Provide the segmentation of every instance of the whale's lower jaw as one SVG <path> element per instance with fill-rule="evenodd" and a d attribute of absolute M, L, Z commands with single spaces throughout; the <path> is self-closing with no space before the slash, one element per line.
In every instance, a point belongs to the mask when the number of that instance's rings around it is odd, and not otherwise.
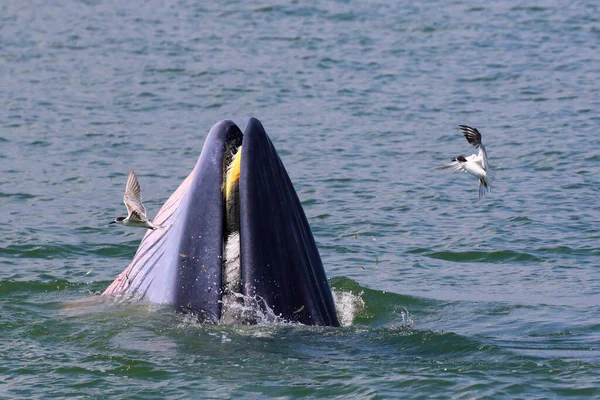
<path fill-rule="evenodd" d="M 148 299 L 154 302 L 171 304 L 179 310 L 198 314 L 203 320 L 221 323 L 248 323 L 257 322 L 250 309 L 288 321 L 312 325 L 339 325 L 331 292 L 314 239 L 296 192 L 283 165 L 263 127 L 257 119 L 251 118 L 243 134 L 232 121 L 220 121 L 211 129 L 195 168 L 161 208 L 153 221 L 163 229 L 148 231 L 130 264 L 102 294 L 125 294 Z M 227 172 L 240 150 L 238 171 L 231 176 Z"/>

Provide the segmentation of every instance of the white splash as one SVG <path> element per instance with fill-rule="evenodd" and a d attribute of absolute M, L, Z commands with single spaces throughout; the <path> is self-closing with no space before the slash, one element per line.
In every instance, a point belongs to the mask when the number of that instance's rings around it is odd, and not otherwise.
<path fill-rule="evenodd" d="M 259 296 L 249 296 L 238 293 L 231 293 L 231 298 L 227 298 L 223 297 L 222 310 L 227 310 L 227 314 L 223 313 L 219 324 L 224 325 L 233 325 L 237 324 L 248 325 L 287 325 L 296 323 L 287 320 L 275 313 L 273 309 L 268 306 L 264 299 Z"/>
<path fill-rule="evenodd" d="M 349 326 L 353 323 L 354 319 L 365 307 L 365 303 L 362 298 L 363 292 L 357 294 L 350 292 L 339 291 L 333 290 L 332 292 L 340 326 Z"/>

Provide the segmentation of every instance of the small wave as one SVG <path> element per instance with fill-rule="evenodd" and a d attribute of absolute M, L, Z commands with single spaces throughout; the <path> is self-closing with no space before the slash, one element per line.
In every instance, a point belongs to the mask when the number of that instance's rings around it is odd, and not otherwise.
<path fill-rule="evenodd" d="M 451 332 L 426 330 L 411 330 L 409 334 L 387 338 L 395 343 L 400 342 L 408 354 L 417 354 L 421 357 L 433 356 L 437 358 L 443 356 L 456 358 L 470 355 L 484 351 L 494 347 L 495 346 L 486 345 L 472 338 Z"/>
<path fill-rule="evenodd" d="M 515 6 L 510 9 L 510 11 L 518 11 L 537 12 L 542 12 L 551 10 L 551 9 L 547 7 L 531 6 Z"/>
<path fill-rule="evenodd" d="M 137 247 L 137 241 L 129 244 L 119 244 L 75 245 L 64 244 L 60 245 L 40 245 L 36 244 L 14 245 L 10 245 L 0 249 L 0 256 L 6 256 L 12 258 L 33 258 L 52 259 L 73 256 L 77 256 L 93 254 L 104 256 L 114 256 L 131 257 Z"/>
<path fill-rule="evenodd" d="M 30 143 L 28 143 L 32 146 L 41 147 L 46 147 L 51 146 L 51 143 L 47 141 L 41 140 L 37 140 Z"/>
<path fill-rule="evenodd" d="M 527 225 L 535 221 L 526 216 L 514 216 L 506 219 L 509 222 L 513 222 L 522 223 L 523 225 Z"/>
<path fill-rule="evenodd" d="M 11 198 L 24 199 L 24 200 L 36 198 L 36 196 L 28 193 L 6 193 L 0 192 L 0 198 Z"/>
<path fill-rule="evenodd" d="M 5 294 L 25 292 L 47 292 L 51 291 L 64 290 L 68 288 L 81 286 L 86 284 L 74 283 L 61 279 L 53 279 L 50 281 L 30 281 L 4 280 L 0 281 L 0 293 Z"/>
<path fill-rule="evenodd" d="M 531 254 L 507 250 L 487 252 L 483 251 L 453 252 L 449 251 L 433 252 L 426 249 L 419 248 L 408 251 L 409 254 L 422 254 L 430 258 L 458 262 L 484 262 L 497 263 L 510 261 L 531 262 L 541 262 L 541 259 Z"/>
<path fill-rule="evenodd" d="M 70 246 L 66 245 L 62 246 L 58 245 L 10 245 L 4 248 L 0 248 L 0 255 L 18 258 L 36 258 L 51 259 L 61 257 L 67 254 L 81 254 L 81 252 L 77 252 L 75 248 L 69 248 L 75 246 Z"/>
<path fill-rule="evenodd" d="M 557 245 L 559 246 L 539 248 L 535 251 L 543 254 L 560 255 L 566 255 L 589 256 L 596 256 L 600 255 L 600 249 L 594 247 L 580 248 L 574 248 L 569 246 L 563 245 Z"/>

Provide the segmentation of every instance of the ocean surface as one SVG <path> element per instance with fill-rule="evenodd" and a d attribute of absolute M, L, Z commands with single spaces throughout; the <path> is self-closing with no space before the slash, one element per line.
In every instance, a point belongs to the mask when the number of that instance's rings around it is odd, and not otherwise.
<path fill-rule="evenodd" d="M 159 398 L 407 398 L 424 399 L 525 398 L 530 399 L 591 398 L 600 396 L 600 6 L 597 1 L 534 1 L 525 6 L 509 1 L 225 1 L 218 4 L 190 1 L 6 1 L 0 3 L 0 398 Z M 129 168 L 136 168 L 150 218 L 194 167 L 208 130 L 219 120 L 232 119 L 243 129 L 251 116 L 259 118 L 276 146 L 302 201 L 333 289 L 343 326 L 339 328 L 264 323 L 254 326 L 204 325 L 156 304 L 110 304 L 98 296 L 132 259 L 144 231 L 107 224 L 126 211 L 121 200 Z M 477 178 L 438 169 L 455 157 L 476 152 L 460 134 L 459 123 L 479 128 L 496 178 L 490 194 L 479 200 Z"/>

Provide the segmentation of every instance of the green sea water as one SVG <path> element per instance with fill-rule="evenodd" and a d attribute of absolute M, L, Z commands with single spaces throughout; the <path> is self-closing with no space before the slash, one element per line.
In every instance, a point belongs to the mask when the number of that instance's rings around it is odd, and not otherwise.
<path fill-rule="evenodd" d="M 145 2 L 87 1 L 5 1 L 0 6 L 0 398 L 406 398 L 425 399 L 522 398 L 533 399 L 600 397 L 600 228 L 600 134 L 600 10 L 596 2 L 540 2 L 525 6 L 512 2 L 355 2 L 223 2 L 219 4 L 149 0 Z M 243 129 L 250 116 L 259 118 L 276 146 L 303 203 L 332 286 L 343 327 L 314 327 L 267 321 L 254 326 L 203 325 L 164 306 L 144 302 L 120 304 L 99 295 L 132 259 L 144 232 L 107 224 L 126 211 L 121 200 L 128 169 L 136 168 L 150 218 L 193 168 L 211 125 L 222 119 L 232 119 Z M 476 178 L 437 169 L 454 157 L 474 152 L 459 132 L 458 123 L 479 128 L 496 178 L 489 195 L 478 200 Z"/>

